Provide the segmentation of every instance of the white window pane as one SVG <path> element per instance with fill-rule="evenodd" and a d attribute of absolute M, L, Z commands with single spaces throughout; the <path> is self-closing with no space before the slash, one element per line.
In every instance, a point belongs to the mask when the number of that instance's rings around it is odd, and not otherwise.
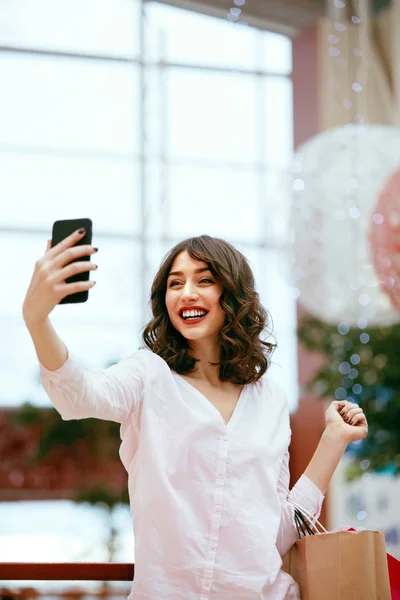
<path fill-rule="evenodd" d="M 292 42 L 290 38 L 273 32 L 265 32 L 262 36 L 262 51 L 259 55 L 259 66 L 268 72 L 275 73 L 290 74 L 292 70 Z"/>
<path fill-rule="evenodd" d="M 266 306 L 273 316 L 274 326 L 280 331 L 292 330 L 295 329 L 297 320 L 296 311 L 296 297 L 291 284 L 290 267 L 288 257 L 285 252 L 279 249 L 268 248 L 264 250 L 259 250 L 257 254 L 257 265 L 256 270 L 260 293 L 264 300 Z"/>
<path fill-rule="evenodd" d="M 295 412 L 298 405 L 300 391 L 298 381 L 298 348 L 296 330 L 284 330 L 282 331 L 276 330 L 275 334 L 278 346 L 272 356 L 272 364 L 268 372 L 272 379 L 282 386 L 287 396 L 289 408 L 290 412 Z"/>
<path fill-rule="evenodd" d="M 148 297 L 150 300 L 150 291 L 152 283 L 166 254 L 170 251 L 175 244 L 170 241 L 163 241 L 159 239 L 156 239 L 150 243 L 147 243 L 145 247 L 146 264 L 145 281 L 145 289 Z"/>
<path fill-rule="evenodd" d="M 118 319 L 125 319 L 139 313 L 140 299 L 138 288 L 141 284 L 140 267 L 140 248 L 138 242 L 104 238 L 94 235 L 93 244 L 99 246 L 99 252 L 91 257 L 91 261 L 99 266 L 98 270 L 90 273 L 90 280 L 96 280 L 97 284 L 89 293 L 89 300 L 85 303 L 55 306 L 54 317 L 81 317 L 85 320 L 104 317 Z M 7 234 L 3 233 L 0 238 L 0 256 L 9 256 L 10 260 L 3 261 L 2 268 L 3 281 L 10 282 L 2 290 L 0 297 L 0 315 L 8 315 L 13 316 L 21 314 L 22 304 L 37 260 L 43 256 L 45 252 L 47 240 L 35 235 Z M 49 238 L 51 234 L 51 226 L 49 222 Z"/>
<path fill-rule="evenodd" d="M 55 317 L 68 316 L 74 317 L 82 316 L 83 320 L 98 318 L 111 318 L 115 320 L 123 320 L 130 319 L 134 314 L 135 318 L 140 314 L 141 296 L 141 283 L 140 262 L 141 252 L 139 242 L 105 238 L 100 235 L 94 238 L 93 243 L 100 250 L 90 259 L 100 268 L 90 274 L 90 279 L 97 282 L 95 288 L 89 292 L 89 300 L 85 303 L 80 304 L 60 305 L 55 308 Z"/>
<path fill-rule="evenodd" d="M 265 84 L 264 95 L 265 93 L 266 127 L 265 136 L 267 153 L 266 154 L 266 159 L 269 165 L 288 166 L 293 147 L 293 130 L 292 107 L 292 84 L 290 80 L 282 77 L 269 77 L 265 79 Z"/>
<path fill-rule="evenodd" d="M 167 75 L 169 118 L 168 132 L 170 152 L 173 157 L 202 158 L 209 160 L 234 160 L 252 164 L 256 159 L 256 116 L 255 112 L 256 96 L 256 80 L 251 76 L 184 71 L 171 69 Z"/>
<path fill-rule="evenodd" d="M 289 280 L 289 265 L 284 251 L 277 249 L 266 249 L 242 247 L 239 243 L 237 246 L 247 258 L 256 280 L 256 288 L 260 296 L 261 303 L 267 310 L 271 319 L 269 323 L 268 332 L 273 332 L 268 341 L 279 344 L 272 356 L 272 363 L 269 373 L 273 379 L 283 387 L 288 397 L 289 407 L 292 412 L 296 409 L 299 395 L 297 365 L 297 336 L 296 331 L 297 323 L 296 300 L 293 294 Z"/>
<path fill-rule="evenodd" d="M 89 293 L 89 300 L 84 303 L 56 306 L 50 316 L 58 333 L 71 350 L 84 360 L 86 366 L 99 368 L 107 362 L 121 358 L 139 348 L 138 331 L 144 324 L 141 309 L 142 279 L 140 273 L 140 262 L 141 252 L 138 242 L 102 238 L 98 236 L 95 241 L 100 251 L 90 259 L 100 267 L 89 275 L 91 280 L 96 280 L 97 284 Z M 0 404 L 18 404 L 27 399 L 43 403 L 45 397 L 37 378 L 37 360 L 31 340 L 22 320 L 22 306 L 36 262 L 45 252 L 46 240 L 36 235 L 2 234 L 0 238 L 0 255 L 12 257 L 2 262 L 2 280 L 8 284 L 3 286 L 0 298 L 0 327 L 1 339 L 9 340 L 9 344 L 0 344 L 0 380 L 2 384 L 0 392 Z"/>
<path fill-rule="evenodd" d="M 254 30 L 230 22 L 226 19 L 222 19 L 200 14 L 190 11 L 179 9 L 154 2 L 146 4 L 146 13 L 151 31 L 149 38 L 151 57 L 156 59 L 161 57 L 170 62 L 180 62 L 207 65 L 215 65 L 236 68 L 251 68 L 255 66 L 256 58 L 256 46 L 255 42 L 257 34 Z"/>
<path fill-rule="evenodd" d="M 256 241 L 259 237 L 257 178 L 253 172 L 239 172 L 216 169 L 173 167 L 170 170 L 170 190 L 169 194 L 170 208 L 168 228 L 172 236 L 192 236 L 204 234 L 230 238 Z"/>
<path fill-rule="evenodd" d="M 94 506 L 87 503 L 79 503 L 69 500 L 43 501 L 0 502 L 0 561 L 30 562 L 34 559 L 39 562 L 64 562 L 69 563 L 84 560 L 92 562 L 108 562 L 107 542 L 109 533 L 109 516 L 103 506 Z M 115 529 L 116 539 L 114 560 L 129 563 L 134 560 L 133 546 L 134 542 L 131 516 L 129 506 L 120 504 L 112 508 L 112 524 Z M 52 581 L 41 581 L 40 586 L 40 595 L 57 597 L 59 591 L 68 595 L 73 594 L 74 582 L 60 582 L 61 586 L 56 587 Z M 115 597 L 127 596 L 131 587 L 129 582 L 113 582 L 107 585 L 110 589 L 109 595 Z M 14 582 L 3 582 L 2 587 L 14 589 Z M 90 590 L 100 591 L 100 583 L 95 587 L 91 585 Z M 85 596 L 95 597 L 97 594 L 88 593 L 88 587 Z"/>
<path fill-rule="evenodd" d="M 282 247 L 287 246 L 290 242 L 290 215 L 292 195 L 292 179 L 287 169 L 271 168 L 265 171 L 262 176 L 263 184 L 263 201 L 264 207 L 262 212 L 259 216 L 262 230 L 263 238 L 268 241 L 268 244 Z"/>
<path fill-rule="evenodd" d="M 163 163 L 153 161 L 149 161 L 145 166 L 145 186 L 146 196 L 144 206 L 144 224 L 142 232 L 144 237 L 153 237 L 160 238 L 167 234 L 168 225 L 166 219 L 169 203 L 167 200 L 167 184 L 169 177 L 169 168 Z"/>
<path fill-rule="evenodd" d="M 1 224 L 9 226 L 39 227 L 46 226 L 50 227 L 55 220 L 88 217 L 92 219 L 94 232 L 130 232 L 138 233 L 140 229 L 139 213 L 140 183 L 137 162 L 112 162 L 104 160 L 7 153 L 0 153 L 0 197 L 7 200 L 2 203 Z"/>
<path fill-rule="evenodd" d="M 105 317 L 90 319 L 82 308 L 82 314 L 80 318 L 76 316 L 72 318 L 50 316 L 58 334 L 67 346 L 70 352 L 77 356 L 87 368 L 100 369 L 130 354 L 138 349 L 139 345 L 137 333 L 140 325 L 137 315 L 125 320 L 115 320 Z M 17 406 L 28 400 L 35 405 L 52 406 L 39 381 L 39 365 L 33 343 L 21 317 L 0 316 L 0 328 L 1 338 L 10 341 L 0 345 L 0 406 Z"/>
<path fill-rule="evenodd" d="M 138 42 L 139 2 L 134 0 L 13 0 L 0 0 L 0 44 L 33 48 L 59 50 L 70 52 L 130 56 L 138 53 Z"/>
<path fill-rule="evenodd" d="M 51 57 L 37 57 L 26 55 L 3 55 L 0 64 L 0 79 L 2 83 L 2 92 L 0 96 L 0 144 L 6 143 L 39 147 L 48 146 L 56 148 L 132 152 L 138 148 L 137 131 L 137 71 L 128 65 L 97 63 L 93 61 L 78 61 L 74 59 L 55 59 Z"/>

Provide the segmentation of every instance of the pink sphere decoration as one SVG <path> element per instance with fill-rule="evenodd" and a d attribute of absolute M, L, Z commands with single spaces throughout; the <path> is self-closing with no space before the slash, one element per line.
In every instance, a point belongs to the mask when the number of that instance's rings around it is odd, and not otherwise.
<path fill-rule="evenodd" d="M 396 310 L 400 311 L 400 169 L 392 174 L 378 198 L 377 204 L 373 212 L 369 234 L 369 238 L 372 255 L 372 262 L 381 288 L 388 297 Z"/>

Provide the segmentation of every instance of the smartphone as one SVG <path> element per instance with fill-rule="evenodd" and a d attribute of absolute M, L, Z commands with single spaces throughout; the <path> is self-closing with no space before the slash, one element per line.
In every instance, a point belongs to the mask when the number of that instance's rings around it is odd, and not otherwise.
<path fill-rule="evenodd" d="M 52 247 L 67 237 L 75 231 L 83 227 L 85 228 L 86 232 L 83 238 L 81 238 L 74 246 L 92 244 L 92 220 L 88 218 L 81 218 L 79 219 L 59 220 L 54 222 L 52 230 L 52 236 L 51 245 Z M 88 300 L 89 290 L 84 291 L 68 295 L 61 300 L 58 304 L 76 303 L 85 302 Z M 89 281 L 90 271 L 85 272 L 79 273 L 66 279 L 66 283 L 73 283 L 79 281 Z M 69 263 L 80 261 L 90 261 L 90 255 L 86 255 L 75 259 Z"/>

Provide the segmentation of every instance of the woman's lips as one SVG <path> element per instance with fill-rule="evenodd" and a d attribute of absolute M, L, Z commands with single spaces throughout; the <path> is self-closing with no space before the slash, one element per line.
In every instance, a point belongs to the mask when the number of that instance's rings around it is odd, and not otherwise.
<path fill-rule="evenodd" d="M 208 314 L 207 312 L 206 314 L 200 317 L 194 318 L 184 319 L 180 314 L 180 317 L 183 323 L 185 323 L 185 325 L 196 324 L 200 322 L 205 319 Z"/>

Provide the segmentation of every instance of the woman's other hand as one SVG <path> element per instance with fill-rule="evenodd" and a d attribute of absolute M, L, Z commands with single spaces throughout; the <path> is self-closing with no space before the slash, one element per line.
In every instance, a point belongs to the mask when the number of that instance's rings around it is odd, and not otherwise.
<path fill-rule="evenodd" d="M 355 441 L 365 438 L 368 433 L 368 423 L 365 415 L 361 407 L 355 403 L 347 401 L 332 401 L 325 413 L 326 427 L 329 431 L 338 436 L 349 443 Z"/>

